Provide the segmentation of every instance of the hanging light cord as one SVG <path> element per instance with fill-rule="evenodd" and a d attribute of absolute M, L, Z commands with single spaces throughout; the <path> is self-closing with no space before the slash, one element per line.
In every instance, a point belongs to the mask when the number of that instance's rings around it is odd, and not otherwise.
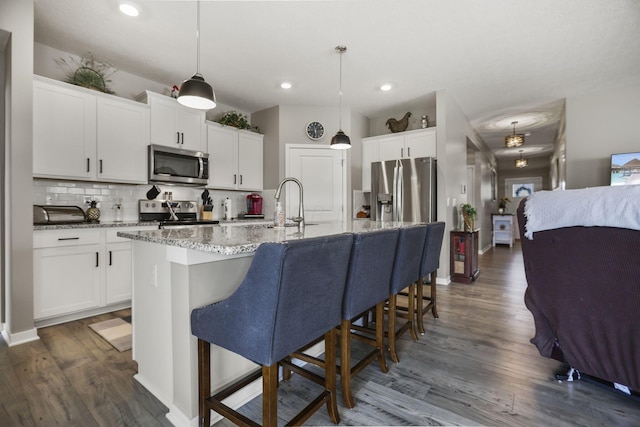
<path fill-rule="evenodd" d="M 344 50 L 340 48 L 340 68 L 339 89 L 339 109 L 340 113 L 339 124 L 339 128 L 341 131 L 342 113 L 342 58 Z"/>
<path fill-rule="evenodd" d="M 197 34 L 196 32 L 197 40 L 197 65 L 196 74 L 200 74 L 199 70 L 200 64 L 200 1 L 197 1 Z"/>

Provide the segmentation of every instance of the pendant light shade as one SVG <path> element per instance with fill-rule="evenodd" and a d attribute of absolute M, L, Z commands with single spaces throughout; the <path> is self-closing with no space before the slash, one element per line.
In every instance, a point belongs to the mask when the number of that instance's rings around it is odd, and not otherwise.
<path fill-rule="evenodd" d="M 524 134 L 516 134 L 515 126 L 519 122 L 515 121 L 511 123 L 513 126 L 513 134 L 505 137 L 505 146 L 508 148 L 518 147 L 524 144 Z"/>
<path fill-rule="evenodd" d="M 198 0 L 197 5 L 197 63 L 196 72 L 191 78 L 184 81 L 181 86 L 179 91 L 178 102 L 186 107 L 203 110 L 208 110 L 216 107 L 216 101 L 215 94 L 212 87 L 205 81 L 203 76 L 199 73 L 200 65 L 200 3 Z"/>
<path fill-rule="evenodd" d="M 340 114 L 339 121 L 339 130 L 336 134 L 331 140 L 330 147 L 333 149 L 347 149 L 351 148 L 351 143 L 349 137 L 343 132 L 341 128 L 342 112 L 342 57 L 343 53 L 347 50 L 346 46 L 338 46 L 334 49 L 340 54 L 340 81 L 339 94 L 340 104 L 339 110 Z"/>

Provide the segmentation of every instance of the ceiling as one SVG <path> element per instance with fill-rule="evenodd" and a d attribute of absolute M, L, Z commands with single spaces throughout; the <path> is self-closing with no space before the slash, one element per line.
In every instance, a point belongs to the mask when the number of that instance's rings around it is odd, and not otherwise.
<path fill-rule="evenodd" d="M 223 1 L 201 0 L 201 73 L 214 87 L 219 101 L 250 113 L 277 105 L 333 106 L 338 104 L 339 58 L 334 46 L 346 45 L 348 49 L 343 58 L 343 104 L 371 118 L 381 117 L 389 110 L 415 104 L 415 100 L 442 88 L 448 91 L 498 158 L 518 158 L 518 149 L 504 150 L 504 137 L 513 130 L 511 122 L 518 121 L 517 132 L 526 134 L 524 156 L 548 155 L 561 118 L 565 98 L 612 88 L 640 84 L 640 0 L 429 0 Z M 117 69 L 173 86 L 196 72 L 196 1 L 130 0 L 142 10 L 138 18 L 130 18 L 118 12 L 118 0 L 35 0 L 35 41 L 79 56 L 90 51 L 98 57 L 110 61 Z M 378 89 L 382 83 L 392 83 L 392 91 L 384 92 Z M 278 86 L 285 80 L 294 85 L 287 91 Z"/>

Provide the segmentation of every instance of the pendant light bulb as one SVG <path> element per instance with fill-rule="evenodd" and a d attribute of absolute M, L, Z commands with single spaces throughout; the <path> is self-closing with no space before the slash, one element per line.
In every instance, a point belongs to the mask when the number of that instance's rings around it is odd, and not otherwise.
<path fill-rule="evenodd" d="M 335 49 L 340 55 L 340 69 L 339 92 L 339 130 L 336 134 L 331 140 L 330 147 L 333 149 L 351 149 L 351 143 L 349 137 L 343 132 L 341 128 L 342 118 L 342 57 L 343 53 L 347 50 L 346 46 L 336 46 Z"/>
<path fill-rule="evenodd" d="M 216 107 L 216 97 L 212 87 L 204 79 L 200 72 L 200 0 L 197 3 L 197 30 L 196 34 L 197 44 L 197 63 L 196 72 L 191 78 L 184 81 L 181 86 L 179 91 L 178 102 L 186 107 L 203 110 L 208 110 Z"/>

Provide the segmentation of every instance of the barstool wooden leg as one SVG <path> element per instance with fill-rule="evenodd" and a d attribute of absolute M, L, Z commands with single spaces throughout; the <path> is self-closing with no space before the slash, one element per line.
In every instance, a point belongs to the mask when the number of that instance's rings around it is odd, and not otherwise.
<path fill-rule="evenodd" d="M 325 387 L 330 393 L 329 399 L 326 403 L 330 419 L 334 424 L 338 424 L 340 421 L 337 404 L 336 355 L 336 332 L 334 328 L 325 334 Z"/>
<path fill-rule="evenodd" d="M 416 303 L 415 301 L 416 287 L 417 287 L 416 283 L 412 283 L 409 287 L 408 310 L 408 318 L 410 333 L 414 341 L 418 341 L 418 337 L 415 328 L 415 315 L 416 311 L 415 307 Z"/>
<path fill-rule="evenodd" d="M 263 390 L 263 400 L 262 404 L 263 408 L 263 427 L 277 427 L 277 399 L 278 377 L 278 363 L 273 364 L 268 366 L 262 366 Z"/>
<path fill-rule="evenodd" d="M 351 359 L 350 361 L 351 348 L 350 344 L 351 340 L 351 321 L 343 319 L 341 323 L 340 336 L 340 355 L 341 359 L 340 363 L 341 375 L 341 386 L 345 405 L 349 408 L 353 408 L 355 405 L 355 400 L 352 395 L 351 390 L 351 381 L 352 377 L 351 372 Z"/>
<path fill-rule="evenodd" d="M 389 297 L 388 320 L 388 341 L 390 354 L 391 358 L 394 363 L 399 363 L 399 358 L 397 354 L 396 347 L 396 333 L 395 335 L 396 321 L 397 295 L 394 294 Z"/>
<path fill-rule="evenodd" d="M 434 318 L 439 318 L 437 311 L 436 300 L 437 287 L 436 286 L 436 271 L 435 271 L 431 273 L 431 278 L 430 276 L 431 282 L 430 286 L 431 290 L 431 294 L 432 313 Z"/>
<path fill-rule="evenodd" d="M 387 373 L 388 369 L 384 352 L 385 348 L 384 343 L 384 321 L 383 323 L 384 315 L 384 308 L 386 301 L 382 301 L 376 305 L 376 314 L 377 318 L 376 327 L 376 345 L 378 352 L 378 361 L 380 368 L 383 373 Z M 395 333 L 390 331 L 389 335 Z"/>
<path fill-rule="evenodd" d="M 416 312 L 417 328 L 420 334 L 424 335 L 425 331 L 423 319 L 424 314 L 423 310 L 424 298 L 423 300 L 424 294 L 424 282 L 422 278 L 420 278 L 417 283 L 416 302 L 417 303 Z"/>
<path fill-rule="evenodd" d="M 198 339 L 198 365 L 199 405 L 199 418 L 201 427 L 210 427 L 210 411 L 205 401 L 210 397 L 211 390 L 210 381 L 210 343 L 200 339 Z"/>

